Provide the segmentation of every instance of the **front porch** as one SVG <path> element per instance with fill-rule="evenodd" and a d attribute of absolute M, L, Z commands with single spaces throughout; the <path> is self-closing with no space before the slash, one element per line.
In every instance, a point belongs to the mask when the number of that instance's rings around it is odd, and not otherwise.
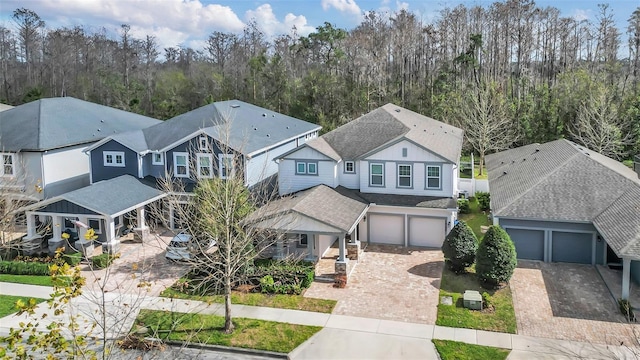
<path fill-rule="evenodd" d="M 59 248 L 80 251 L 86 256 L 94 251 L 94 241 L 102 246 L 104 252 L 117 253 L 120 243 L 120 237 L 132 233 L 141 242 L 149 236 L 149 228 L 146 224 L 146 206 L 162 198 L 166 195 L 158 190 L 143 184 L 133 177 L 126 175 L 113 179 L 104 181 L 49 199 L 26 208 L 27 235 L 22 240 L 22 250 L 26 253 L 33 253 L 44 250 L 52 254 Z M 91 228 L 95 234 L 93 238 L 87 235 Z"/>
<path fill-rule="evenodd" d="M 627 298 L 632 307 L 636 310 L 640 310 L 640 287 L 632 280 L 628 280 L 628 291 L 623 291 L 623 269 L 613 269 L 605 265 L 596 265 L 596 269 L 602 278 L 614 301 L 617 303 L 618 299 L 623 298 L 626 292 Z"/>

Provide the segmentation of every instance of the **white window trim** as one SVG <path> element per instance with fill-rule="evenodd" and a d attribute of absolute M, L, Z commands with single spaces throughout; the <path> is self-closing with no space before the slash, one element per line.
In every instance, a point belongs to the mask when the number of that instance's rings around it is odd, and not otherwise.
<path fill-rule="evenodd" d="M 400 188 L 412 188 L 413 186 L 413 166 L 410 164 L 398 164 L 397 167 L 397 187 Z M 402 167 L 403 166 L 408 166 L 409 168 L 409 175 L 401 175 L 400 172 L 400 167 Z M 400 183 L 400 179 L 402 178 L 406 178 L 408 177 L 409 179 L 409 184 L 408 186 L 402 185 Z"/>
<path fill-rule="evenodd" d="M 369 164 L 369 186 L 372 187 L 384 187 L 385 185 L 385 164 L 383 163 L 375 162 Z M 382 169 L 382 173 L 380 174 L 373 174 L 372 171 L 372 167 L 375 165 L 380 165 Z M 383 182 L 379 185 L 377 184 L 373 184 L 372 180 L 373 176 L 381 176 Z"/>
<path fill-rule="evenodd" d="M 219 177 L 222 179 L 226 179 L 235 175 L 235 168 L 233 160 L 234 156 L 233 154 L 218 154 L 219 168 Z M 231 159 L 231 170 L 230 175 L 224 176 L 223 168 L 224 168 L 225 159 Z M 229 174 L 229 172 L 227 169 L 227 174 Z"/>
<path fill-rule="evenodd" d="M 197 166 L 197 172 L 198 178 L 213 178 L 213 158 L 212 154 L 202 153 L 198 153 L 196 154 Z M 204 175 L 200 172 L 202 167 L 201 160 L 202 158 L 208 158 L 209 160 L 209 175 Z"/>
<path fill-rule="evenodd" d="M 297 161 L 295 162 L 296 170 L 296 174 L 300 174 L 305 175 L 307 174 L 307 163 L 303 161 Z M 303 171 L 299 171 L 299 166 L 300 164 L 304 165 L 304 169 Z"/>
<path fill-rule="evenodd" d="M 125 153 L 121 151 L 103 151 L 103 162 L 104 166 L 109 167 L 125 167 Z M 122 163 L 117 163 L 116 160 L 117 156 L 121 156 L 122 160 Z M 108 156 L 112 156 L 112 162 L 108 162 L 107 160 Z"/>
<path fill-rule="evenodd" d="M 318 164 L 314 162 L 307 162 L 306 165 L 307 174 L 310 175 L 317 175 L 318 173 Z M 310 165 L 312 165 L 312 163 L 315 168 L 315 171 L 312 172 L 310 168 Z"/>
<path fill-rule="evenodd" d="M 438 165 L 426 165 L 425 170 L 425 189 L 430 190 L 438 190 L 442 189 L 442 167 Z M 429 176 L 428 173 L 428 169 L 431 167 L 440 169 L 439 170 L 439 175 L 438 177 L 439 183 L 438 187 L 429 187 L 429 179 L 435 179 L 436 177 L 434 176 Z"/>
<path fill-rule="evenodd" d="M 173 155 L 173 169 L 174 177 L 179 178 L 188 178 L 190 174 L 189 163 L 189 154 L 185 152 L 174 152 Z M 184 174 L 180 174 L 178 173 L 178 169 L 177 158 L 183 156 L 185 157 L 185 161 L 186 173 Z"/>
<path fill-rule="evenodd" d="M 344 172 L 349 174 L 353 174 L 356 173 L 355 165 L 355 161 L 345 161 L 344 168 Z M 350 172 L 347 168 L 347 165 L 350 164 L 352 165 L 352 169 Z"/>
<path fill-rule="evenodd" d="M 97 234 L 102 234 L 102 223 L 101 219 L 95 218 L 90 218 L 88 219 L 87 220 L 87 225 L 89 225 L 91 221 L 97 221 L 98 223 L 98 227 L 93 229 L 96 235 Z"/>
<path fill-rule="evenodd" d="M 199 146 L 199 150 L 208 150 L 208 141 L 207 137 L 203 135 L 199 137 L 199 141 L 198 142 Z"/>
<path fill-rule="evenodd" d="M 164 154 L 162 153 L 152 153 L 152 165 L 164 165 Z M 160 157 L 160 158 L 157 162 L 156 160 L 156 156 L 159 155 Z"/>
<path fill-rule="evenodd" d="M 16 160 L 15 154 L 11 153 L 0 153 L 1 166 L 0 171 L 0 176 L 7 177 L 14 177 L 16 174 L 16 163 L 15 158 Z M 5 171 L 5 167 L 6 165 L 4 161 L 6 156 L 10 157 L 11 159 L 11 174 L 6 174 Z"/>

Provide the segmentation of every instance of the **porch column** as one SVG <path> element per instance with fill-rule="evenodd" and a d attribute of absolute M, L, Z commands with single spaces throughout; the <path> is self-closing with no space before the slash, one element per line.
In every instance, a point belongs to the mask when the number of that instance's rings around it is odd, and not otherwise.
<path fill-rule="evenodd" d="M 341 234 L 338 240 L 339 242 L 339 256 L 337 260 L 339 262 L 345 262 L 347 261 L 346 254 L 346 247 L 345 234 Z"/>
<path fill-rule="evenodd" d="M 107 219 L 106 234 L 106 242 L 110 242 L 115 241 L 116 237 L 115 225 L 114 220 L 113 218 L 109 218 Z"/>
<path fill-rule="evenodd" d="M 37 233 L 37 230 L 35 224 L 35 215 L 31 212 L 26 212 L 27 228 L 27 239 L 33 239 Z"/>
<path fill-rule="evenodd" d="M 145 221 L 145 211 L 144 206 L 141 207 L 137 209 L 136 208 L 137 216 L 137 224 L 138 224 L 137 228 L 142 229 L 146 228 L 147 227 Z"/>
<path fill-rule="evenodd" d="M 62 217 L 60 216 L 52 216 L 53 237 L 51 240 L 57 241 L 61 241 L 63 239 L 61 238 L 62 232 L 62 227 L 64 223 Z"/>
<path fill-rule="evenodd" d="M 134 238 L 135 240 L 143 242 L 148 239 L 150 235 L 150 231 L 148 226 L 146 226 L 145 219 L 145 214 L 146 212 L 144 206 L 140 206 L 142 207 L 136 209 L 137 217 L 137 226 L 134 230 Z"/>
<path fill-rule="evenodd" d="M 87 232 L 88 228 L 86 228 L 82 226 L 77 226 L 78 232 L 78 241 L 85 240 L 85 235 Z M 78 221 L 88 226 L 88 219 L 85 215 L 85 217 L 79 216 L 78 219 Z"/>
<path fill-rule="evenodd" d="M 629 296 L 630 282 L 630 265 L 631 259 L 629 258 L 623 258 L 623 266 L 622 287 L 622 291 L 621 298 L 627 300 L 628 300 Z"/>

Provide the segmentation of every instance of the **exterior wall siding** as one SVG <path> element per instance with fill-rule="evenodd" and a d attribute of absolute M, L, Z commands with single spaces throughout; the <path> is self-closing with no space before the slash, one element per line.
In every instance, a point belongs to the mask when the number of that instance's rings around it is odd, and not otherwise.
<path fill-rule="evenodd" d="M 284 153 L 293 149 L 296 147 L 296 139 L 269 150 L 260 154 L 256 155 L 247 161 L 247 175 L 246 182 L 249 187 L 257 183 L 258 183 L 264 179 L 277 173 L 278 171 L 278 165 L 274 160 Z"/>
<path fill-rule="evenodd" d="M 318 175 L 296 175 L 296 160 L 286 158 L 280 161 L 279 166 L 279 177 L 278 182 L 280 195 L 288 194 L 309 188 L 320 184 L 324 184 L 331 187 L 335 187 L 336 185 L 335 173 L 336 163 L 333 161 L 323 160 L 318 162 Z"/>
<path fill-rule="evenodd" d="M 196 135 L 195 137 L 165 152 L 165 167 L 169 174 L 173 174 L 174 157 L 174 153 L 179 152 L 185 152 L 189 153 L 189 178 L 176 178 L 186 183 L 195 183 L 198 175 L 194 173 L 196 165 L 196 153 L 212 153 L 213 157 L 213 176 L 219 176 L 218 155 L 222 153 L 221 146 L 212 138 L 207 136 L 209 145 L 209 149 L 207 151 L 203 150 L 199 150 L 199 139 L 200 135 Z M 236 168 L 235 171 L 237 176 L 244 176 L 242 168 Z M 239 163 L 243 163 L 241 159 Z M 171 176 L 175 178 L 175 174 Z M 230 148 L 229 151 L 233 151 Z"/>
<path fill-rule="evenodd" d="M 640 261 L 634 260 L 632 260 L 631 263 L 630 269 L 630 273 L 632 278 L 635 282 L 636 284 L 640 284 Z"/>
<path fill-rule="evenodd" d="M 82 175 L 88 175 L 89 171 L 89 157 L 82 151 L 86 146 L 75 147 L 49 151 L 45 152 L 42 156 L 43 173 L 47 175 L 43 181 L 45 188 L 48 184 L 57 183 L 66 179 L 73 178 Z"/>
<path fill-rule="evenodd" d="M 92 177 L 91 181 L 95 183 L 99 181 L 111 179 L 126 174 L 133 176 L 137 178 L 139 174 L 138 171 L 138 157 L 137 153 L 115 141 L 111 140 L 100 146 L 90 151 Z M 125 167 L 120 167 L 104 166 L 103 151 L 117 151 L 124 152 L 125 156 Z"/>
<path fill-rule="evenodd" d="M 360 189 L 360 174 L 362 170 L 360 167 L 360 161 L 355 161 L 354 164 L 355 173 L 345 173 L 345 161 L 340 161 L 342 162 L 338 163 L 336 168 L 338 176 L 338 184 L 347 188 L 352 189 Z"/>
<path fill-rule="evenodd" d="M 405 195 L 445 197 L 452 197 L 456 194 L 453 193 L 453 164 L 445 163 L 410 162 L 399 160 L 400 161 L 384 160 L 368 160 L 360 162 L 360 191 L 371 193 L 379 193 Z M 437 190 L 425 189 L 426 185 L 426 165 L 436 165 L 441 166 L 441 189 Z M 397 185 L 397 168 L 398 164 L 408 164 L 412 165 L 412 188 L 399 188 Z M 380 163 L 384 164 L 384 186 L 370 186 L 370 163 Z"/>
<path fill-rule="evenodd" d="M 22 152 L 15 155 L 19 165 L 16 167 L 17 177 L 19 184 L 15 184 L 24 186 L 25 194 L 41 200 L 47 196 L 47 192 L 45 186 L 43 185 L 45 180 L 44 177 L 42 162 L 42 152 Z M 42 186 L 43 190 L 42 192 L 38 193 L 36 189 L 36 185 Z"/>
<path fill-rule="evenodd" d="M 316 235 L 317 240 L 318 242 L 316 250 L 317 252 L 318 259 L 322 257 L 333 243 L 338 239 L 337 236 L 319 234 L 321 235 Z"/>

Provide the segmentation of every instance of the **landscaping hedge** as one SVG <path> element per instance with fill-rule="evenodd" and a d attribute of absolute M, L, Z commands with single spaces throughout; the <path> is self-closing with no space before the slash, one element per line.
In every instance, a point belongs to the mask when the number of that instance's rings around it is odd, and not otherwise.
<path fill-rule="evenodd" d="M 46 276 L 50 275 L 49 264 L 37 262 L 10 261 L 0 261 L 0 273 L 4 274 L 21 275 L 33 275 Z"/>
<path fill-rule="evenodd" d="M 91 258 L 93 268 L 98 269 L 104 269 L 108 267 L 113 261 L 115 258 L 114 256 L 106 253 L 105 253 L 98 255 Z"/>

